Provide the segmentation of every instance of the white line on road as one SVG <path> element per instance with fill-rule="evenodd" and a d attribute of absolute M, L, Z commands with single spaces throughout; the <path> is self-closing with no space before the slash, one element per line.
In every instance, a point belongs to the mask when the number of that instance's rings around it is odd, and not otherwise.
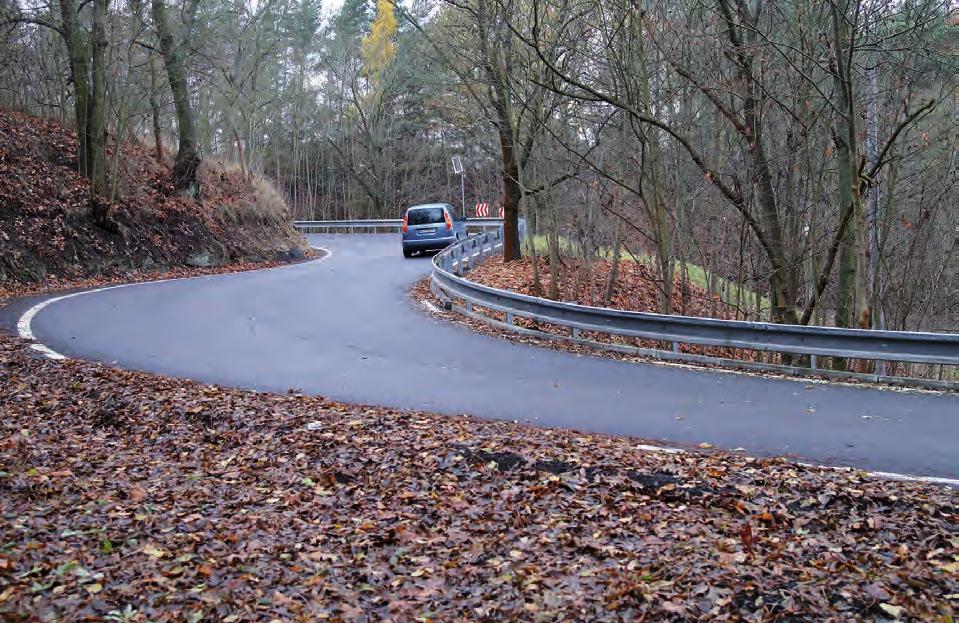
<path fill-rule="evenodd" d="M 79 296 L 115 289 L 176 281 L 180 281 L 221 276 L 214 274 L 210 275 L 203 275 L 121 284 L 77 292 L 50 298 L 40 302 L 30 308 L 21 315 L 17 322 L 17 328 L 18 334 L 22 339 L 37 343 L 31 344 L 30 348 L 41 353 L 48 358 L 58 360 L 68 359 L 66 356 L 37 341 L 32 329 L 32 321 L 40 311 L 57 302 Z M 242 272 L 249 273 L 295 267 L 324 261 L 333 255 L 332 251 L 323 247 L 310 246 L 311 248 L 326 252 L 325 256 L 310 261 L 276 267 L 265 268 Z M 241 274 L 239 273 L 224 273 L 228 274 Z"/>
<path fill-rule="evenodd" d="M 421 299 L 421 304 L 429 311 L 435 313 L 439 313 L 442 311 L 436 307 L 433 303 L 425 299 Z"/>
<path fill-rule="evenodd" d="M 643 451 L 667 453 L 670 454 L 682 454 L 687 451 L 678 448 L 655 446 L 656 445 L 636 444 L 636 449 Z"/>
<path fill-rule="evenodd" d="M 857 472 L 865 473 L 869 477 L 910 482 L 918 482 L 930 484 L 940 484 L 959 488 L 959 479 L 952 479 L 943 477 L 927 476 L 917 476 L 881 471 L 869 471 L 846 466 L 831 466 L 798 461 L 792 461 L 796 465 L 809 468 L 834 471 Z M 642 451 L 672 454 L 685 454 L 689 451 L 679 448 L 642 444 L 636 444 L 635 448 Z M 754 461 L 754 457 L 743 456 Z"/>

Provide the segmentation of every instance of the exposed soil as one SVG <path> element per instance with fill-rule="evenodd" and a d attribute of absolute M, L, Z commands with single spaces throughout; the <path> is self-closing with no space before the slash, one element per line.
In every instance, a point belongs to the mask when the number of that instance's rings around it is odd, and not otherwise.
<path fill-rule="evenodd" d="M 181 267 L 205 268 L 237 263 L 292 260 L 304 257 L 309 247 L 300 234 L 293 229 L 288 210 L 277 192 L 262 180 L 248 182 L 237 172 L 206 162 L 200 172 L 202 201 L 177 196 L 172 187 L 168 163 L 157 161 L 153 153 L 138 145 L 123 144 L 118 155 L 114 199 L 91 196 L 89 182 L 77 172 L 76 134 L 52 121 L 0 110 L 0 284 L 13 292 L 26 284 L 49 282 L 72 283 L 79 279 L 101 279 L 126 275 L 131 271 L 164 271 Z M 94 220 L 91 201 L 108 206 L 104 222 Z M 113 163 L 115 145 L 108 150 L 107 161 Z"/>

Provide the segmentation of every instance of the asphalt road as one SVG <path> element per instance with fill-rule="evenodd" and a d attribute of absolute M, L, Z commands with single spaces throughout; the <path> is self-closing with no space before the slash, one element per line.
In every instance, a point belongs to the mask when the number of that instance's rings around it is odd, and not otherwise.
<path fill-rule="evenodd" d="M 429 258 L 403 260 L 397 235 L 329 235 L 310 237 L 313 244 L 333 251 L 326 260 L 263 271 L 141 285 L 95 292 L 53 303 L 38 313 L 31 326 L 38 341 L 66 355 L 106 361 L 125 367 L 226 385 L 277 391 L 294 388 L 344 401 L 506 419 L 691 445 L 705 443 L 758 455 L 791 455 L 818 462 L 909 474 L 959 478 L 959 397 L 828 385 L 580 356 L 498 340 L 428 316 L 408 298 L 408 285 L 430 270 Z"/>

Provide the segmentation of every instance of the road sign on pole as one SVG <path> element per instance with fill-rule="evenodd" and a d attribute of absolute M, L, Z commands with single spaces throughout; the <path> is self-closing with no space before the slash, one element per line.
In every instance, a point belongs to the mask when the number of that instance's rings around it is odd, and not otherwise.
<path fill-rule="evenodd" d="M 452 164 L 454 172 L 460 175 L 461 179 L 461 202 L 462 218 L 467 218 L 465 199 L 465 171 L 460 156 L 452 156 Z"/>

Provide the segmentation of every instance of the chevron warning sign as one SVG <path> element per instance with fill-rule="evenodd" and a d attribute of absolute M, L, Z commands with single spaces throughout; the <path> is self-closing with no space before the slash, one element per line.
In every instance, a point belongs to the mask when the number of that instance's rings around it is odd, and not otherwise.
<path fill-rule="evenodd" d="M 483 217 L 485 218 L 490 216 L 490 203 L 477 203 L 475 209 L 475 217 Z M 498 209 L 498 218 L 504 218 L 504 209 L 501 205 Z"/>

